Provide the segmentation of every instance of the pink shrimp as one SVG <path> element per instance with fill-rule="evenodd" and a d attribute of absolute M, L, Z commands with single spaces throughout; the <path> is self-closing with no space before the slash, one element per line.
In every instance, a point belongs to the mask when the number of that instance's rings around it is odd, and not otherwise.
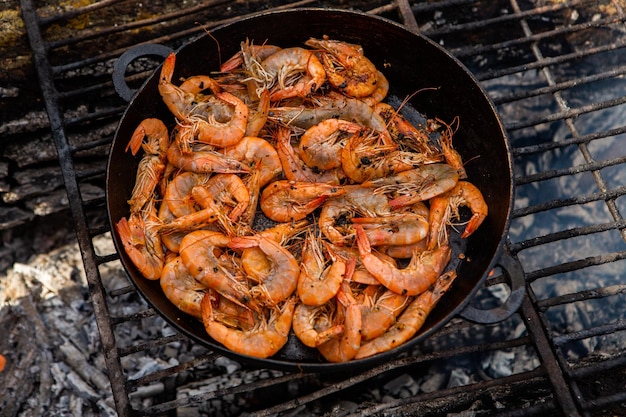
<path fill-rule="evenodd" d="M 323 183 L 313 183 L 282 180 L 271 182 L 261 193 L 260 205 L 263 212 L 268 218 L 277 222 L 286 222 L 302 220 L 318 208 L 330 197 L 338 196 L 343 194 L 344 190 L 340 187 Z"/>
<path fill-rule="evenodd" d="M 451 250 L 449 246 L 443 246 L 431 251 L 414 255 L 406 268 L 399 269 L 392 264 L 383 260 L 372 253 L 370 243 L 362 227 L 355 226 L 357 234 L 357 243 L 361 259 L 366 269 L 384 286 L 398 294 L 407 295 L 417 295 L 424 291 L 434 283 L 450 260 Z"/>
<path fill-rule="evenodd" d="M 297 287 L 299 271 L 299 266 L 298 262 L 292 254 L 279 243 L 272 239 L 262 235 L 258 234 L 250 236 L 233 237 L 229 243 L 229 247 L 233 249 L 241 249 L 257 247 L 265 254 L 271 265 L 269 273 L 264 277 L 263 281 L 251 289 L 251 294 L 265 305 L 272 307 L 287 299 L 293 294 Z"/>
<path fill-rule="evenodd" d="M 323 65 L 319 60 L 311 51 L 298 47 L 291 47 L 282 49 L 272 54 L 262 62 L 262 66 L 265 71 L 270 77 L 272 85 L 271 92 L 271 101 L 277 101 L 293 97 L 305 97 L 313 93 L 323 84 L 326 79 L 326 72 Z"/>
<path fill-rule="evenodd" d="M 460 215 L 458 210 L 460 206 L 466 206 L 470 208 L 472 215 L 465 228 L 460 238 L 466 238 L 473 234 L 482 223 L 488 214 L 488 206 L 482 194 L 478 188 L 469 182 L 465 181 L 459 181 L 454 188 L 443 194 L 435 197 L 430 200 L 430 213 L 429 222 L 431 226 L 429 235 L 428 248 L 432 249 L 438 246 L 447 244 L 447 227 L 453 219 L 459 219 Z"/>
<path fill-rule="evenodd" d="M 354 359 L 361 359 L 390 350 L 404 343 L 414 336 L 420 329 L 423 325 L 427 317 L 437 304 L 441 298 L 448 290 L 456 277 L 456 271 L 450 271 L 437 278 L 433 287 L 423 292 L 414 299 L 402 313 L 395 324 L 394 324 L 381 335 L 363 344 L 355 355 Z"/>

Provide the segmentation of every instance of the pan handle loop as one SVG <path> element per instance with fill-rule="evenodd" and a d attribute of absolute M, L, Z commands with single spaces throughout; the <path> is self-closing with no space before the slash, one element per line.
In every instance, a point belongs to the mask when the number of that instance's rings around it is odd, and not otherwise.
<path fill-rule="evenodd" d="M 493 324 L 504 320 L 508 318 L 518 310 L 523 300 L 525 292 L 525 284 L 523 268 L 519 262 L 505 249 L 501 254 L 497 263 L 508 277 L 510 281 L 511 292 L 507 300 L 501 305 L 492 309 L 481 309 L 468 305 L 458 314 L 462 317 L 473 322 L 484 324 Z"/>
<path fill-rule="evenodd" d="M 159 44 L 141 44 L 131 48 L 122 54 L 115 62 L 112 76 L 114 87 L 118 95 L 127 102 L 130 102 L 135 93 L 128 85 L 125 77 L 126 69 L 131 62 L 141 57 L 148 56 L 159 56 L 165 58 L 174 50 L 167 46 Z"/>

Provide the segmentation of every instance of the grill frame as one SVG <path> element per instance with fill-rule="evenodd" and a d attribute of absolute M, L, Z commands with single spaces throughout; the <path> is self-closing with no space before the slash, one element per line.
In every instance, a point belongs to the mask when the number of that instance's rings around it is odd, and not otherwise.
<path fill-rule="evenodd" d="M 312 374 L 284 374 L 183 399 L 170 398 L 146 408 L 136 408 L 130 395 L 139 388 L 162 383 L 174 392 L 176 375 L 216 361 L 213 353 L 130 381 L 121 364 L 121 358 L 186 339 L 180 335 L 159 338 L 140 345 L 117 346 L 115 327 L 156 315 L 150 308 L 122 318 L 110 316 L 107 299 L 134 291 L 132 287 L 108 292 L 102 282 L 100 268 L 118 259 L 116 254 L 99 255 L 94 251 L 93 238 L 107 232 L 106 228 L 92 229 L 86 211 L 97 206 L 104 210 L 103 200 L 85 201 L 81 195 L 80 183 L 105 173 L 98 169 L 85 173 L 75 171 L 74 159 L 80 151 L 107 144 L 107 139 L 73 146 L 68 139 L 68 133 L 94 120 L 118 118 L 125 106 L 112 106 L 78 119 L 68 119 L 63 112 L 63 104 L 91 89 L 59 91 L 63 74 L 95 63 L 113 60 L 124 51 L 118 48 L 89 58 L 63 64 L 50 63 L 51 51 L 99 38 L 104 34 L 94 31 L 75 38 L 49 42 L 44 39 L 43 28 L 50 24 L 114 5 L 120 1 L 102 1 L 91 6 L 47 18 L 40 17 L 31 0 L 21 0 L 22 10 L 63 175 L 71 213 L 76 224 L 76 232 L 117 411 L 120 416 L 143 415 L 173 412 L 176 408 L 206 402 L 224 395 L 240 395 L 310 379 L 321 380 L 311 392 L 294 396 L 254 412 L 260 416 L 289 411 L 365 384 L 403 372 L 419 375 L 422 368 L 439 361 L 451 361 L 465 355 L 510 351 L 522 346 L 532 349 L 541 363 L 536 368 L 508 376 L 489 379 L 461 387 L 448 388 L 364 407 L 361 411 L 369 415 L 431 413 L 461 412 L 475 402 L 485 401 L 485 395 L 510 400 L 511 394 L 531 389 L 534 396 L 522 403 L 524 409 L 491 411 L 500 415 L 537 415 L 548 411 L 569 416 L 598 415 L 626 400 L 626 393 L 618 392 L 593 397 L 585 387 L 586 379 L 608 380 L 604 374 L 623 366 L 626 359 L 620 354 L 604 359 L 589 358 L 573 365 L 562 351 L 569 343 L 626 330 L 623 320 L 563 334 L 555 331 L 548 315 L 550 309 L 583 301 L 623 295 L 626 287 L 620 284 L 545 298 L 535 292 L 533 284 L 552 276 L 616 262 L 626 258 L 626 251 L 616 251 L 525 271 L 526 295 L 515 318 L 524 324 L 525 334 L 511 339 L 503 337 L 495 341 L 453 344 L 451 335 L 473 331 L 490 332 L 489 326 L 477 325 L 460 318 L 451 322 L 420 349 L 420 355 L 404 357 L 339 380 Z M 556 103 L 556 111 L 524 121 L 502 117 L 514 145 L 528 128 L 563 122 L 572 136 L 566 139 L 512 147 L 514 158 L 520 159 L 572 145 L 577 146 L 585 161 L 579 165 L 532 174 L 516 173 L 515 186 L 531 185 L 581 172 L 591 172 L 599 191 L 525 206 L 517 204 L 512 215 L 514 219 L 596 201 L 604 202 L 612 217 L 611 221 L 579 227 L 507 244 L 511 254 L 518 259 L 526 251 L 576 236 L 584 236 L 616 230 L 624 240 L 624 220 L 620 213 L 618 199 L 626 193 L 626 187 L 609 187 L 600 170 L 624 163 L 624 157 L 595 162 L 588 146 L 593 140 L 625 134 L 626 127 L 618 126 L 599 132 L 581 133 L 574 122 L 576 118 L 626 103 L 626 96 L 571 108 L 565 96 L 574 86 L 619 77 L 626 73 L 624 64 L 612 70 L 560 81 L 553 71 L 558 66 L 600 54 L 622 50 L 624 42 L 613 42 L 546 58 L 539 45 L 564 35 L 584 33 L 588 30 L 623 24 L 625 19 L 619 1 L 607 2 L 616 7 L 616 16 L 535 33 L 533 28 L 542 17 L 556 15 L 568 9 L 582 8 L 592 2 L 582 0 L 523 9 L 516 0 L 509 1 L 510 13 L 454 24 L 428 25 L 415 18 L 449 11 L 454 8 L 482 4 L 471 0 L 457 0 L 412 4 L 399 0 L 379 6 L 366 12 L 392 17 L 407 27 L 444 42 L 461 33 L 477 33 L 491 26 L 509 22 L 520 25 L 522 36 L 511 40 L 476 46 L 450 45 L 449 51 L 472 67 L 478 56 L 525 45 L 532 53 L 530 62 L 475 73 L 490 93 L 489 83 L 504 77 L 536 70 L 548 81 L 546 86 L 492 98 L 501 109 L 534 97 L 547 96 Z M 176 45 L 200 33 L 204 28 L 196 27 L 155 37 L 152 42 Z M 190 11 L 184 10 L 161 16 L 157 21 L 210 10 L 231 2 L 219 0 Z M 109 32 L 114 33 L 156 22 L 144 21 L 112 28 Z M 487 286 L 507 282 L 506 276 L 488 279 Z M 238 17 L 234 14 L 228 18 L 213 21 L 206 27 L 213 27 Z M 308 6 L 316 2 L 304 1 L 275 7 Z M 113 88 L 105 83 L 92 88 L 109 92 Z M 442 350 L 432 348 L 439 342 L 452 345 Z M 256 370 L 244 368 L 242 374 L 254 374 Z"/>

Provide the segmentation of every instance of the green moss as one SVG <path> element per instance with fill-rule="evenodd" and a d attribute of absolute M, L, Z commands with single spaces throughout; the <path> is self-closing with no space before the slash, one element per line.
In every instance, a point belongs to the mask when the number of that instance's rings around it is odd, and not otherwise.
<path fill-rule="evenodd" d="M 7 10 L 3 11 L 0 11 L 0 48 L 10 47 L 15 45 L 25 33 L 24 23 L 21 18 L 20 13 L 16 10 Z"/>

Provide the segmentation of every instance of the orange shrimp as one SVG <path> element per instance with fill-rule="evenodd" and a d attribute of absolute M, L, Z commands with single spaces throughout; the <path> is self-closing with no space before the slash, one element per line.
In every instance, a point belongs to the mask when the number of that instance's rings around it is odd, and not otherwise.
<path fill-rule="evenodd" d="M 413 337 L 420 329 L 423 325 L 427 317 L 442 297 L 448 290 L 456 277 L 456 271 L 450 271 L 437 278 L 432 289 L 428 289 L 416 297 L 406 308 L 399 317 L 396 323 L 381 335 L 361 345 L 354 358 L 361 359 L 390 350 L 404 343 Z"/>
<path fill-rule="evenodd" d="M 341 362 L 346 362 L 354 358 L 360 348 L 362 336 L 361 337 L 362 321 L 361 308 L 357 301 L 353 296 L 349 285 L 349 281 L 344 280 L 337 295 L 338 307 L 343 309 L 344 320 L 343 318 L 344 331 L 337 337 L 329 340 L 317 346 L 318 350 L 327 361 L 336 363 Z"/>
<path fill-rule="evenodd" d="M 295 308 L 292 325 L 294 333 L 299 340 L 308 347 L 314 348 L 342 334 L 344 330 L 344 324 L 333 323 L 336 309 L 336 302 L 332 300 L 324 304 L 317 306 L 307 305 L 302 303 L 298 303 Z"/>
<path fill-rule="evenodd" d="M 309 167 L 317 171 L 324 171 L 336 168 L 341 167 L 341 151 L 349 135 L 356 133 L 361 129 L 360 125 L 340 119 L 327 119 L 320 123 L 308 129 L 300 138 L 299 148 L 302 161 Z"/>
<path fill-rule="evenodd" d="M 361 259 L 366 269 L 384 286 L 398 294 L 407 295 L 416 295 L 426 290 L 439 276 L 450 260 L 451 250 L 449 246 L 443 246 L 431 251 L 415 254 L 406 268 L 399 269 L 395 266 L 372 253 L 370 243 L 362 227 L 357 225 L 355 227 L 357 234 L 357 243 Z"/>
<path fill-rule="evenodd" d="M 407 245 L 416 243 L 427 237 L 429 229 L 429 224 L 425 217 L 419 214 L 405 213 L 400 214 L 390 214 L 385 216 L 373 217 L 356 217 L 352 219 L 352 224 L 358 224 L 362 226 L 369 241 L 372 246 L 389 245 Z"/>
<path fill-rule="evenodd" d="M 365 187 L 358 185 L 343 186 L 344 194 L 326 201 L 322 207 L 318 221 L 318 225 L 326 238 L 336 245 L 344 245 L 352 242 L 354 233 L 352 226 L 352 219 L 357 216 L 372 217 L 385 216 L 391 214 L 391 210 L 386 197 L 383 195 L 373 193 L 371 188 Z"/>
<path fill-rule="evenodd" d="M 288 300 L 279 308 L 271 309 L 268 318 L 257 314 L 254 327 L 248 330 L 229 327 L 216 320 L 211 303 L 210 295 L 205 295 L 201 303 L 203 323 L 209 336 L 232 351 L 244 355 L 261 358 L 266 358 L 275 354 L 287 343 L 292 321 L 296 301 L 295 297 Z"/>
<path fill-rule="evenodd" d="M 265 305 L 272 307 L 285 300 L 293 294 L 297 287 L 299 271 L 299 266 L 298 262 L 292 254 L 279 243 L 272 239 L 257 233 L 256 235 L 247 236 L 233 237 L 229 243 L 229 247 L 236 250 L 241 249 L 257 247 L 265 254 L 271 265 L 269 272 L 258 285 L 252 287 L 250 291 L 253 296 Z M 246 269 L 242 267 L 242 271 Z"/>
<path fill-rule="evenodd" d="M 130 150 L 133 155 L 137 154 L 141 146 L 145 153 L 140 161 L 137 171 L 135 184 L 131 193 L 131 197 L 128 203 L 130 206 L 130 212 L 135 213 L 142 209 L 143 207 L 152 196 L 156 188 L 163 176 L 166 166 L 166 153 L 170 143 L 168 130 L 164 123 L 159 119 L 153 118 L 146 118 L 140 123 L 135 130 L 127 146 L 126 151 Z"/>
<path fill-rule="evenodd" d="M 376 89 L 369 95 L 365 97 L 359 98 L 364 102 L 371 107 L 373 107 L 382 102 L 386 97 L 388 93 L 390 85 L 386 77 L 381 71 L 377 71 Z"/>
<path fill-rule="evenodd" d="M 174 217 L 179 217 L 190 214 L 197 211 L 199 207 L 193 198 L 192 191 L 195 186 L 204 184 L 209 180 L 210 176 L 205 174 L 200 174 L 192 172 L 183 172 L 176 176 L 167 184 L 162 205 L 167 205 Z"/>
<path fill-rule="evenodd" d="M 388 195 L 390 198 L 389 205 L 394 209 L 399 209 L 403 207 L 410 206 L 418 202 L 428 200 L 453 188 L 458 183 L 458 174 L 455 169 L 446 164 L 438 163 L 422 165 L 421 166 L 384 177 L 372 179 L 364 182 L 363 186 L 376 187 L 375 193 Z"/>
<path fill-rule="evenodd" d="M 223 324 L 228 327 L 234 328 L 238 328 L 245 331 L 251 330 L 255 325 L 255 315 L 254 311 L 233 302 L 227 298 L 222 296 L 214 290 L 208 289 L 207 291 L 209 294 L 212 304 L 214 320 Z"/>
<path fill-rule="evenodd" d="M 164 61 L 162 67 L 159 80 L 158 89 L 163 101 L 173 115 L 180 121 L 186 121 L 193 115 L 204 115 L 207 106 L 197 101 L 196 93 L 206 88 L 205 86 L 211 87 L 219 89 L 215 83 L 208 83 L 206 82 L 209 77 L 202 78 L 196 77 L 187 82 L 184 89 L 172 83 L 172 78 L 175 70 L 176 56 L 173 51 Z"/>
<path fill-rule="evenodd" d="M 329 83 L 344 94 L 351 97 L 360 98 L 369 96 L 376 90 L 376 86 L 378 79 L 378 71 L 375 65 L 364 55 L 363 50 L 360 45 L 356 45 L 336 40 L 331 40 L 326 37 L 323 39 L 317 39 L 311 38 L 305 42 L 306 45 L 321 51 L 321 61 L 326 72 Z"/>
<path fill-rule="evenodd" d="M 227 92 L 214 93 L 217 98 L 234 107 L 234 111 L 231 119 L 226 122 L 219 122 L 211 115 L 207 118 L 195 115 L 189 116 L 186 121 L 191 127 L 192 131 L 199 142 L 218 147 L 224 147 L 233 146 L 245 136 L 249 112 L 247 104 L 232 94 Z"/>
<path fill-rule="evenodd" d="M 453 123 L 456 127 L 447 124 L 438 119 L 435 119 L 446 126 L 445 130 L 440 133 L 439 141 L 446 163 L 457 169 L 460 179 L 466 179 L 468 178 L 461 155 L 454 148 L 452 144 L 452 139 L 457 128 L 458 130 L 459 119 L 458 117 L 454 119 Z"/>
<path fill-rule="evenodd" d="M 161 288 L 167 299 L 175 305 L 180 310 L 197 318 L 201 319 L 201 308 L 200 304 L 203 297 L 207 290 L 207 287 L 196 280 L 187 270 L 180 257 L 175 257 L 164 266 L 160 281 Z"/>
<path fill-rule="evenodd" d="M 324 256 L 324 250 L 320 236 L 315 236 L 309 228 L 304 244 L 303 242 L 302 257 L 300 267 L 301 268 L 298 280 L 297 292 L 301 302 L 307 305 L 321 305 L 327 302 L 336 295 L 346 272 L 346 262 L 341 258 L 335 255 L 329 247 L 324 248 L 328 256 Z"/>
<path fill-rule="evenodd" d="M 250 170 L 260 170 L 259 186 L 263 187 L 279 175 L 282 171 L 282 165 L 276 149 L 266 140 L 258 137 L 250 136 L 246 136 L 235 145 L 219 150 L 227 158 L 238 161 Z"/>
<path fill-rule="evenodd" d="M 182 239 L 187 232 L 183 230 L 182 232 L 160 233 L 160 237 L 162 242 L 166 249 L 173 253 L 178 254 L 180 247 L 180 243 Z M 162 202 L 159 206 L 158 213 L 158 217 L 159 221 L 163 224 L 168 223 L 175 219 L 174 215 L 166 202 Z"/>
<path fill-rule="evenodd" d="M 401 151 L 397 149 L 397 144 L 392 144 L 388 143 L 387 139 L 375 132 L 364 129 L 359 133 L 352 136 L 347 142 L 342 150 L 341 159 L 343 169 L 346 175 L 356 183 L 362 183 L 369 180 L 386 177 L 392 174 L 412 169 L 417 166 L 425 162 L 422 155 L 411 152 Z"/>
<path fill-rule="evenodd" d="M 205 184 L 197 186 L 205 189 L 206 193 L 199 194 L 203 197 L 197 199 L 202 205 L 207 199 L 211 199 L 217 206 L 219 211 L 225 213 L 232 222 L 235 222 L 246 210 L 250 202 L 250 195 L 247 187 L 239 176 L 232 174 L 215 174 L 208 179 Z M 198 188 L 194 187 L 192 193 L 201 191 Z"/>
<path fill-rule="evenodd" d="M 160 279 L 164 265 L 164 254 L 160 237 L 158 231 L 160 223 L 156 211 L 154 200 L 151 200 L 142 211 L 130 214 L 128 220 L 124 217 L 119 220 L 115 226 L 117 232 L 121 240 L 125 251 L 133 263 L 144 277 L 150 280 L 155 280 Z"/>
<path fill-rule="evenodd" d="M 199 173 L 211 173 L 215 172 L 222 173 L 245 173 L 249 171 L 249 168 L 236 159 L 230 158 L 217 151 L 203 147 L 186 154 L 182 153 L 177 143 L 173 143 L 169 148 L 167 152 L 167 159 L 175 167 L 185 171 L 189 171 Z"/>
<path fill-rule="evenodd" d="M 362 317 L 362 329 L 361 333 L 363 341 L 372 340 L 384 333 L 395 321 L 412 299 L 410 296 L 398 294 L 380 285 L 369 285 L 363 292 L 363 299 L 360 304 Z"/>
<path fill-rule="evenodd" d="M 323 183 L 313 183 L 282 180 L 278 180 L 271 183 L 264 189 L 261 195 L 260 203 L 261 209 L 268 218 L 277 222 L 286 222 L 302 220 L 325 202 L 330 197 L 338 196 L 343 194 L 344 190 L 340 187 Z"/>
<path fill-rule="evenodd" d="M 313 93 L 323 84 L 326 79 L 326 72 L 323 65 L 319 60 L 311 51 L 298 47 L 291 47 L 282 49 L 272 54 L 264 60 L 261 64 L 264 70 L 269 76 L 271 80 L 271 101 L 277 101 L 294 97 L 306 97 Z"/>
<path fill-rule="evenodd" d="M 272 264 L 263 251 L 258 247 L 251 247 L 243 250 L 241 254 L 241 261 L 243 270 L 251 281 L 257 282 L 261 282 L 271 274 Z M 299 234 L 308 227 L 309 223 L 306 219 L 296 222 L 281 223 L 257 233 L 275 241 L 285 247 L 290 240 Z"/>
<path fill-rule="evenodd" d="M 225 62 L 221 65 L 220 70 L 222 72 L 229 72 L 235 70 L 243 65 L 246 69 L 250 67 L 253 59 L 257 62 L 261 62 L 266 58 L 282 49 L 282 48 L 278 46 L 265 44 L 261 45 L 253 45 L 247 40 L 241 43 L 241 49 Z"/>
<path fill-rule="evenodd" d="M 260 134 L 266 123 L 268 118 L 270 106 L 270 94 L 267 89 L 263 89 L 259 95 L 259 99 L 256 110 L 249 115 L 244 136 L 252 137 Z"/>
<path fill-rule="evenodd" d="M 429 164 L 442 161 L 442 157 L 441 152 L 430 139 L 425 128 L 419 129 L 407 120 L 393 107 L 387 103 L 380 102 L 373 107 L 376 114 L 380 115 L 387 124 L 389 132 L 394 140 L 400 145 L 400 149 L 415 152 L 424 155 Z"/>
<path fill-rule="evenodd" d="M 182 240 L 180 246 L 180 256 L 186 268 L 193 277 L 205 286 L 214 290 L 239 305 L 249 308 L 258 308 L 247 285 L 236 276 L 236 267 L 232 263 L 230 259 L 221 257 L 221 253 L 228 248 L 231 238 L 220 232 L 205 230 L 196 230 L 187 234 Z"/>
<path fill-rule="evenodd" d="M 351 264 L 355 260 L 354 269 L 351 276 L 351 281 L 358 284 L 377 286 L 381 285 L 379 281 L 365 268 L 359 256 L 359 253 L 357 247 L 339 245 L 335 245 L 331 243 L 326 243 L 334 253 L 345 261 L 347 266 L 353 265 Z M 397 263 L 395 259 L 383 253 L 376 253 L 380 258 L 384 259 L 388 262 L 397 267 Z"/>
<path fill-rule="evenodd" d="M 292 146 L 290 130 L 284 127 L 279 127 L 276 132 L 275 136 L 276 142 L 276 149 L 282 165 L 282 169 L 286 178 L 292 181 L 333 184 L 338 185 L 345 176 L 342 169 L 338 168 L 325 171 L 314 170 L 305 164 Z"/>
<path fill-rule="evenodd" d="M 470 208 L 472 215 L 465 228 L 460 238 L 467 238 L 480 226 L 488 214 L 488 207 L 480 190 L 468 181 L 459 181 L 454 188 L 441 195 L 435 197 L 430 200 L 430 215 L 429 219 L 430 227 L 428 246 L 429 250 L 435 248 L 436 246 L 447 245 L 447 227 L 453 219 L 459 219 L 460 215 L 458 210 L 460 206 L 466 206 Z"/>

